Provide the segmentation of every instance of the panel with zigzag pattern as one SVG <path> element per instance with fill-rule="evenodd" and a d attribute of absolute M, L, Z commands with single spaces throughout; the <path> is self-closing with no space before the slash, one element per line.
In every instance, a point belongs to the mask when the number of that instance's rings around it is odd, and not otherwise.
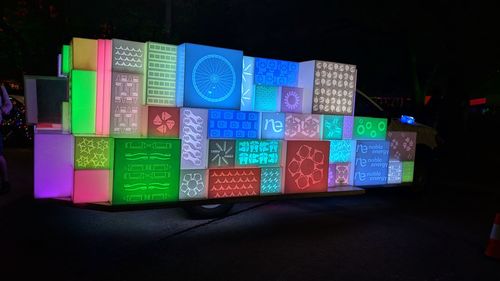
<path fill-rule="evenodd" d="M 209 183 L 208 198 L 242 197 L 247 196 L 256 196 L 260 195 L 261 170 L 258 168 L 252 168 L 250 169 L 214 169 L 209 171 Z"/>

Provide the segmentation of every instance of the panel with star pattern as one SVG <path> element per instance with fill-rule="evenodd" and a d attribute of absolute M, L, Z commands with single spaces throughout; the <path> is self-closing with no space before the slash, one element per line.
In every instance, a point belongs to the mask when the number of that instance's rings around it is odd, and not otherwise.
<path fill-rule="evenodd" d="M 113 142 L 113 138 L 95 137 L 75 137 L 75 156 L 74 161 L 75 169 L 111 169 L 112 165 Z"/>

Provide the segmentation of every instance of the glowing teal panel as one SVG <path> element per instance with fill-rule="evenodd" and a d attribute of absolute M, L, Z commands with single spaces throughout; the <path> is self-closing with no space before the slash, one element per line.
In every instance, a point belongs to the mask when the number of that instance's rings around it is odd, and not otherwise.
<path fill-rule="evenodd" d="M 328 140 L 335 139 L 342 139 L 343 129 L 343 116 L 331 115 L 323 115 L 322 118 L 322 139 Z"/>
<path fill-rule="evenodd" d="M 278 92 L 279 88 L 274 86 L 269 86 L 255 85 L 254 110 L 257 111 L 261 111 L 274 112 L 278 111 Z"/>
<path fill-rule="evenodd" d="M 261 193 L 262 195 L 269 194 L 276 194 L 281 193 L 281 168 L 279 167 L 266 167 L 261 169 Z"/>
<path fill-rule="evenodd" d="M 353 157 L 355 147 L 354 146 L 354 142 L 351 140 L 331 140 L 330 143 L 330 152 L 329 161 L 330 163 L 351 162 Z"/>
<path fill-rule="evenodd" d="M 281 142 L 276 140 L 243 140 L 241 141 L 237 141 L 236 156 L 237 161 L 236 164 L 240 166 L 279 166 L 280 162 L 281 150 Z"/>

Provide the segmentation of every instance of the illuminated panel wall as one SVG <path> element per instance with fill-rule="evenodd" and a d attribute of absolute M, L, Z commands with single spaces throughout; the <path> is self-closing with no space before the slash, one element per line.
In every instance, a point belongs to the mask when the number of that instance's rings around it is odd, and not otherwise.
<path fill-rule="evenodd" d="M 284 112 L 297 113 L 301 113 L 303 108 L 304 98 L 303 94 L 303 90 L 302 88 L 292 87 L 282 87 L 281 90 L 281 111 Z"/>
<path fill-rule="evenodd" d="M 281 142 L 277 140 L 237 140 L 236 143 L 236 166 L 279 166 L 281 163 Z"/>
<path fill-rule="evenodd" d="M 332 62 L 320 61 L 315 61 L 315 74 L 313 95 L 312 112 L 314 113 L 327 114 L 354 115 L 354 108 L 356 85 L 356 75 L 357 71 L 355 66 L 351 65 Z"/>
<path fill-rule="evenodd" d="M 63 45 L 62 48 L 61 52 L 62 56 L 62 60 L 61 64 L 62 66 L 62 70 L 61 70 L 64 75 L 68 75 L 71 69 L 70 68 L 71 64 L 70 61 L 71 57 L 70 52 L 71 47 L 68 45 Z"/>
<path fill-rule="evenodd" d="M 330 187 L 341 186 L 350 185 L 351 183 L 350 176 L 351 164 L 349 163 L 336 163 L 334 164 L 329 164 L 329 168 L 328 185 Z"/>
<path fill-rule="evenodd" d="M 279 88 L 275 86 L 271 86 L 255 85 L 254 102 L 254 110 L 264 112 L 275 112 L 279 111 L 279 93 L 278 95 Z"/>
<path fill-rule="evenodd" d="M 179 108 L 167 107 L 152 106 L 148 106 L 148 125 L 147 123 L 148 136 L 153 137 L 158 137 L 179 138 L 179 115 L 180 113 Z"/>
<path fill-rule="evenodd" d="M 261 125 L 261 139 L 284 139 L 285 131 L 285 113 L 273 113 L 263 112 L 261 118 L 262 118 Z"/>
<path fill-rule="evenodd" d="M 174 139 L 121 139 L 115 139 L 115 153 L 112 204 L 127 204 L 157 202 L 172 201 L 177 201 L 179 196 L 180 170 L 180 140 Z"/>
<path fill-rule="evenodd" d="M 255 59 L 252 57 L 243 56 L 243 61 L 242 74 L 241 97 L 241 103 L 240 110 L 245 111 L 249 111 L 253 110 L 254 92 L 254 77 Z"/>
<path fill-rule="evenodd" d="M 353 156 L 355 153 L 355 141 L 349 140 L 331 140 L 330 143 L 330 147 L 329 162 L 331 163 L 346 162 L 350 162 L 353 160 Z"/>
<path fill-rule="evenodd" d="M 414 162 L 412 161 L 403 161 L 402 164 L 402 182 L 413 182 L 414 168 Z"/>
<path fill-rule="evenodd" d="M 357 141 L 354 178 L 354 185 L 358 186 L 381 185 L 387 184 L 388 176 L 389 148 L 389 141 L 375 141 L 365 140 L 363 141 Z"/>
<path fill-rule="evenodd" d="M 287 113 L 285 121 L 285 139 L 290 140 L 320 140 L 320 115 L 305 114 L 301 114 Z"/>
<path fill-rule="evenodd" d="M 328 163 L 329 147 L 330 145 L 328 141 L 288 141 L 287 146 L 285 177 L 285 193 L 298 193 L 321 192 L 326 192 L 328 187 Z"/>
<path fill-rule="evenodd" d="M 243 139 L 241 138 L 254 139 L 259 137 L 259 123 L 260 117 L 258 112 L 249 112 L 229 110 L 221 110 L 211 109 L 209 111 L 208 136 L 211 140 L 212 138 L 233 139 Z"/>
<path fill-rule="evenodd" d="M 282 168 L 278 167 L 262 167 L 261 170 L 261 186 L 260 191 L 261 195 L 281 194 L 282 190 Z"/>
<path fill-rule="evenodd" d="M 110 200 L 111 170 L 75 170 L 74 175 L 74 187 L 72 199 L 73 203 L 88 203 L 109 202 Z"/>
<path fill-rule="evenodd" d="M 35 198 L 48 198 L 69 197 L 72 195 L 73 185 L 74 142 L 72 134 L 49 134 L 35 133 L 34 140 L 34 190 Z"/>
<path fill-rule="evenodd" d="M 326 139 L 330 140 L 337 139 L 342 139 L 343 135 L 343 116 L 335 115 L 323 115 L 321 116 L 322 126 L 322 131 L 321 133 L 322 139 Z"/>
<path fill-rule="evenodd" d="M 289 86 L 293 87 L 297 86 L 298 80 L 298 76 L 299 64 L 295 62 L 286 61 L 271 59 L 259 58 L 255 58 L 255 63 L 254 78 L 255 84 L 259 85 L 280 86 Z"/>
<path fill-rule="evenodd" d="M 402 182 L 403 165 L 402 162 L 398 161 L 389 161 L 388 170 L 388 184 L 398 184 Z"/>
<path fill-rule="evenodd" d="M 112 40 L 98 40 L 97 67 L 97 88 L 96 111 L 96 120 L 95 129 L 97 135 L 109 135 L 110 121 L 111 97 L 111 87 L 112 49 Z"/>
<path fill-rule="evenodd" d="M 259 168 L 244 168 L 240 169 L 213 169 L 209 170 L 209 182 L 208 197 L 212 198 L 239 197 L 244 196 L 258 196 L 260 193 L 261 172 Z"/>
<path fill-rule="evenodd" d="M 208 166 L 209 168 L 228 167 L 233 167 L 235 164 L 235 158 L 236 144 L 234 140 L 209 140 Z"/>
<path fill-rule="evenodd" d="M 372 139 L 385 140 L 386 136 L 387 124 L 387 119 L 383 118 L 361 117 L 354 117 L 354 121 L 353 136 L 354 139 Z"/>
<path fill-rule="evenodd" d="M 416 132 L 410 132 L 389 131 L 387 134 L 387 140 L 390 141 L 390 160 L 410 161 L 414 161 L 415 157 L 416 147 L 416 139 L 417 135 Z"/>
<path fill-rule="evenodd" d="M 145 77 L 145 90 L 146 104 L 151 105 L 175 106 L 176 69 L 177 53 L 177 46 L 152 42 L 146 42 L 147 57 L 144 71 Z"/>
<path fill-rule="evenodd" d="M 113 165 L 113 138 L 95 137 L 75 137 L 75 164 L 74 162 L 75 169 L 111 169 Z"/>
<path fill-rule="evenodd" d="M 207 168 L 207 155 L 208 149 L 207 128 L 208 110 L 204 109 L 181 108 L 180 137 L 182 141 L 181 162 L 181 169 L 203 169 Z"/>
<path fill-rule="evenodd" d="M 144 70 L 145 56 L 145 43 L 116 39 L 112 39 L 113 52 L 112 67 L 113 71 L 119 72 L 132 73 L 142 74 Z"/>
<path fill-rule="evenodd" d="M 73 134 L 95 134 L 96 107 L 96 71 L 73 70 L 71 76 L 71 126 Z"/>
<path fill-rule="evenodd" d="M 71 52 L 72 62 L 72 67 L 69 69 L 78 70 L 82 70 L 97 71 L 97 40 L 92 39 L 78 38 L 73 38 L 71 42 L 71 46 L 72 48 Z"/>
<path fill-rule="evenodd" d="M 142 75 L 126 73 L 122 73 L 113 71 L 112 78 L 113 83 L 112 86 L 111 114 L 110 127 L 110 134 L 115 136 L 122 135 L 140 135 L 140 130 L 139 126 L 140 122 L 141 105 L 142 79 Z"/>
<path fill-rule="evenodd" d="M 240 109 L 241 102 L 242 76 L 242 69 L 243 55 L 242 51 L 192 44 L 183 44 L 178 47 L 177 75 L 178 75 L 176 92 L 177 106 L 209 108 Z"/>
<path fill-rule="evenodd" d="M 208 170 L 181 170 L 180 179 L 179 196 L 179 200 L 184 200 L 207 199 L 207 188 L 208 180 L 207 175 Z"/>

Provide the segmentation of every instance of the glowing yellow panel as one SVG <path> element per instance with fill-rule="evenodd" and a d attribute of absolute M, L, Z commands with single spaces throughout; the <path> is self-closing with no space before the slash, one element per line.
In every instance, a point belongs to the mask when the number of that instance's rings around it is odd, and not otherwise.
<path fill-rule="evenodd" d="M 72 68 L 78 70 L 88 70 L 97 71 L 97 40 L 81 38 L 73 38 L 71 43 L 72 49 L 72 58 L 73 62 L 72 64 Z"/>

